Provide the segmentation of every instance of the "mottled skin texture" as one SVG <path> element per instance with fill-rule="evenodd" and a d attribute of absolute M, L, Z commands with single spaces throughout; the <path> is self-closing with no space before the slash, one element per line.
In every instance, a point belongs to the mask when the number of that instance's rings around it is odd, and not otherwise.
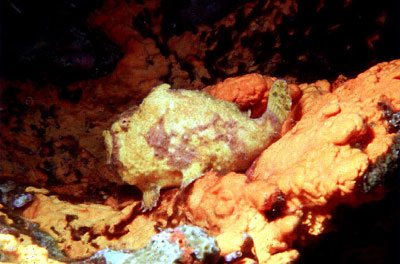
<path fill-rule="evenodd" d="M 239 171 L 247 169 L 253 160 L 274 140 L 278 137 L 282 123 L 290 112 L 291 100 L 286 82 L 281 79 L 274 83 L 270 93 L 268 108 L 261 118 L 251 119 L 233 103 L 216 99 L 204 92 L 184 90 L 173 90 L 166 83 L 155 87 L 141 105 L 122 114 L 119 120 L 114 123 L 109 131 L 104 131 L 106 147 L 109 157 L 109 162 L 115 164 L 119 174 L 124 182 L 136 186 L 143 191 L 143 205 L 145 209 L 150 209 L 155 206 L 161 189 L 165 187 L 178 186 L 184 187 L 207 171 L 214 170 L 223 172 L 230 171 Z"/>

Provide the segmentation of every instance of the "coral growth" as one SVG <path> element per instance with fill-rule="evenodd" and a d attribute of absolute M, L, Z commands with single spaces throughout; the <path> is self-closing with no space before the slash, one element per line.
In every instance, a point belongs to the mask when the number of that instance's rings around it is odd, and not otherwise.
<path fill-rule="evenodd" d="M 353 79 L 347 80 L 341 76 L 334 82 L 322 80 L 311 83 L 294 84 L 294 78 L 286 78 L 293 104 L 291 113 L 283 125 L 280 138 L 268 147 L 264 146 L 238 171 L 233 167 L 210 171 L 184 188 L 175 188 L 181 181 L 161 190 L 158 204 L 152 211 L 143 213 L 141 209 L 142 193 L 138 188 L 125 184 L 106 161 L 108 153 L 103 144 L 103 131 L 109 129 L 120 114 L 139 105 L 153 87 L 166 82 L 176 89 L 201 90 L 218 99 L 233 102 L 243 111 L 251 111 L 251 118 L 259 118 L 266 111 L 271 87 L 276 78 L 249 72 L 299 74 L 310 71 L 318 76 L 334 66 L 323 60 L 321 69 L 311 62 L 326 56 L 310 55 L 308 50 L 294 50 L 301 39 L 306 47 L 319 28 L 304 24 L 299 27 L 291 25 L 294 15 L 310 17 L 309 12 L 325 13 L 329 6 L 311 4 L 307 11 L 295 1 L 248 2 L 215 23 L 214 29 L 209 25 L 193 25 L 195 30 L 176 35 L 162 34 L 162 22 L 171 23 L 162 14 L 159 0 L 146 1 L 108 1 L 89 18 L 88 26 L 102 30 L 125 53 L 113 72 L 99 79 L 83 81 L 64 87 L 32 82 L 0 80 L 1 106 L 0 183 L 0 261 L 56 263 L 60 261 L 82 261 L 107 254 L 139 252 L 158 231 L 167 229 L 167 235 L 177 243 L 171 247 L 177 252 L 177 258 L 195 262 L 201 259 L 201 250 L 196 251 L 185 230 L 172 229 L 181 226 L 196 226 L 194 238 L 203 235 L 197 227 L 207 232 L 207 241 L 217 241 L 222 262 L 257 263 L 291 263 L 301 255 L 294 244 L 305 245 L 328 229 L 333 211 L 340 205 L 357 206 L 368 201 L 380 199 L 385 193 L 389 173 L 398 165 L 400 144 L 399 126 L 400 96 L 400 59 L 378 64 Z M 333 33 L 331 39 L 349 54 L 364 55 L 365 49 L 354 50 L 366 44 L 347 43 L 347 38 L 335 38 Z M 154 133 L 148 133 L 147 141 L 161 149 L 166 142 L 155 140 Z M 370 49 L 374 49 L 380 34 L 368 38 Z M 290 65 L 291 73 L 275 67 L 279 62 Z M 346 0 L 346 7 L 335 6 L 329 8 L 342 11 L 355 6 Z M 327 23 L 330 32 L 337 32 L 346 27 L 339 27 Z M 381 23 L 390 16 L 377 10 Z M 232 152 L 243 150 L 239 144 L 233 144 Z M 77 61 L 77 67 L 85 66 L 88 61 Z M 330 54 L 334 62 L 344 57 Z M 197 23 L 195 18 L 177 17 Z M 159 125 L 155 127 L 156 132 L 163 132 Z M 216 246 L 209 250 L 216 254 Z M 252 141 L 244 136 L 241 141 Z"/>
<path fill-rule="evenodd" d="M 170 189 L 161 193 L 159 206 L 149 213 L 143 214 L 140 210 L 140 197 L 133 196 L 121 200 L 116 196 L 109 196 L 103 205 L 94 203 L 83 203 L 73 204 L 48 194 L 45 190 L 28 187 L 25 191 L 34 194 L 34 200 L 23 209 L 23 217 L 39 224 L 42 229 L 55 238 L 59 247 L 71 258 L 89 257 L 107 246 L 122 250 L 137 250 L 145 246 L 148 240 L 156 234 L 155 228 L 189 224 L 198 226 L 214 236 L 226 261 L 234 260 L 247 261 L 256 260 L 260 263 L 288 263 L 298 258 L 299 252 L 293 248 L 293 242 L 301 237 L 306 244 L 307 236 L 314 236 L 324 232 L 333 210 L 340 204 L 356 206 L 364 202 L 380 198 L 384 192 L 385 175 L 397 165 L 400 139 L 396 123 L 400 107 L 399 84 L 400 60 L 379 64 L 351 80 L 338 82 L 334 85 L 322 80 L 312 84 L 302 84 L 292 89 L 298 96 L 284 135 L 261 154 L 245 174 L 231 172 L 221 176 L 216 172 L 210 172 L 183 190 Z M 266 92 L 260 88 L 258 99 L 250 105 L 243 105 L 250 109 L 264 99 Z M 205 90 L 218 94 L 214 89 L 225 89 L 224 85 L 216 85 Z M 252 94 L 254 90 L 241 90 L 240 97 L 245 98 L 247 93 Z"/>
<path fill-rule="evenodd" d="M 180 263 L 184 264 L 199 263 L 216 263 L 219 258 L 219 249 L 214 238 L 210 237 L 199 228 L 194 226 L 184 225 L 173 229 L 168 229 L 153 236 L 150 241 L 145 247 L 134 252 L 122 251 L 107 249 L 99 251 L 93 256 L 86 260 L 79 262 L 74 262 L 77 264 L 106 262 L 111 264 L 124 263 L 135 263 L 139 264 L 154 263 L 167 264 Z"/>

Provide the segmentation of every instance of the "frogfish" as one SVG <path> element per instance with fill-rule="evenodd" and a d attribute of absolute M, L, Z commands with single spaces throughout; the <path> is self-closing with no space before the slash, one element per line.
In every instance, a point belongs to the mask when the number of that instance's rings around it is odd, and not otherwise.
<path fill-rule="evenodd" d="M 235 103 L 217 99 L 202 91 L 173 89 L 167 84 L 162 84 L 153 88 L 149 94 L 140 105 L 121 114 L 120 118 L 114 122 L 109 130 L 103 131 L 108 160 L 125 183 L 137 186 L 143 193 L 142 206 L 144 210 L 150 210 L 156 205 L 159 198 L 161 189 L 169 187 L 185 187 L 208 171 L 212 170 L 222 172 L 246 170 L 260 153 L 279 137 L 281 128 L 291 109 L 291 99 L 289 89 L 285 80 L 276 80 L 273 84 L 269 94 L 267 109 L 260 118 L 250 118 L 249 113 L 242 112 Z"/>

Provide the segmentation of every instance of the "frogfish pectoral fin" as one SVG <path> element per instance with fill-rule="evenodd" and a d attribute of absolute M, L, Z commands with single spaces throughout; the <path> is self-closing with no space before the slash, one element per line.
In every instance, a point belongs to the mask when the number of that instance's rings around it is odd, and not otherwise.
<path fill-rule="evenodd" d="M 204 174 L 196 172 L 199 170 L 192 171 L 194 170 L 186 170 L 182 171 L 183 176 L 181 186 L 182 189 L 186 187 L 195 180 L 203 176 L 203 175 Z M 200 169 L 199 171 L 201 171 Z"/>
<path fill-rule="evenodd" d="M 154 187 L 144 191 L 143 192 L 142 211 L 145 212 L 145 211 L 149 211 L 158 204 L 157 203 L 157 202 L 160 196 L 160 187 Z"/>

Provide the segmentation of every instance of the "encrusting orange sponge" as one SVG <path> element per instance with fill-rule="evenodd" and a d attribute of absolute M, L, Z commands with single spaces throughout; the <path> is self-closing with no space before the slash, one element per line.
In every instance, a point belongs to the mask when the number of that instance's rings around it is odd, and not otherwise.
<path fill-rule="evenodd" d="M 399 127 L 396 122 L 400 108 L 400 60 L 378 64 L 355 78 L 332 85 L 326 81 L 318 81 L 311 84 L 289 85 L 298 97 L 293 99 L 296 103 L 290 116 L 284 135 L 262 152 L 245 174 L 230 172 L 223 175 L 210 171 L 183 190 L 175 188 L 161 192 L 159 206 L 146 214 L 140 213 L 140 201 L 134 199 L 123 208 L 94 204 L 71 204 L 45 194 L 37 194 L 32 204 L 25 209 L 23 215 L 39 225 L 59 242 L 59 246 L 71 257 L 89 256 L 101 247 L 112 246 L 124 249 L 137 249 L 144 246 L 157 228 L 189 224 L 199 226 L 217 239 L 222 255 L 230 259 L 240 255 L 243 262 L 256 260 L 260 263 L 288 263 L 295 260 L 301 254 L 291 246 L 301 230 L 303 240 L 307 242 L 306 234 L 318 235 L 323 232 L 334 208 L 340 204 L 358 205 L 364 202 L 380 198 L 385 191 L 380 185 L 386 173 L 395 168 L 400 147 Z M 256 89 L 233 85 L 228 89 L 222 84 L 209 87 L 205 90 L 223 100 L 224 94 L 218 90 L 231 91 L 225 98 L 247 98 L 246 93 L 252 98 L 251 103 L 240 105 L 244 109 L 253 109 L 259 106 L 266 107 L 266 102 L 262 103 L 270 85 L 267 77 L 267 87 Z M 261 77 L 255 74 L 231 80 L 226 83 L 259 82 Z M 76 230 L 80 230 L 82 236 L 76 237 Z"/>

